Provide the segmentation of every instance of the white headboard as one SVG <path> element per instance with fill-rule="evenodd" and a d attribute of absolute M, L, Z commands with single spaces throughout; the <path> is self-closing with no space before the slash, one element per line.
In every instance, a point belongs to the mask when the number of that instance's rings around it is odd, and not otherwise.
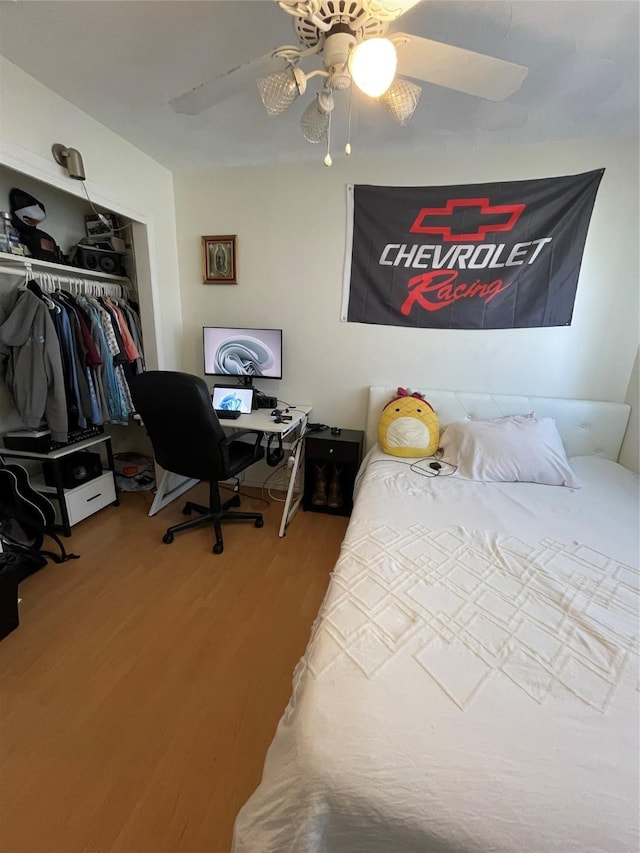
<path fill-rule="evenodd" d="M 436 411 L 441 427 L 451 422 L 466 419 L 487 419 L 513 414 L 524 414 L 534 412 L 537 416 L 554 418 L 568 457 L 584 455 L 597 455 L 617 462 L 631 408 L 628 404 L 583 400 L 522 396 L 412 388 L 420 392 Z M 366 432 L 366 449 L 371 448 L 377 439 L 377 423 L 383 407 L 396 395 L 397 386 L 371 386 L 369 392 Z"/>

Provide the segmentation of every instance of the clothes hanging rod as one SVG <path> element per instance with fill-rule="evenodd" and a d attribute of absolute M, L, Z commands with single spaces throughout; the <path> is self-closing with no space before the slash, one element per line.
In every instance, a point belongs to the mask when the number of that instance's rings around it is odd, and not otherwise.
<path fill-rule="evenodd" d="M 86 294 L 96 296 L 109 296 L 117 298 L 128 298 L 128 291 L 121 282 L 100 281 L 85 277 L 74 277 L 36 270 L 29 273 L 30 277 L 34 278 L 45 292 L 53 292 L 64 287 L 77 295 Z"/>
<path fill-rule="evenodd" d="M 3 262 L 0 266 L 0 273 L 8 275 L 15 275 L 24 276 L 26 271 L 26 266 L 16 267 L 12 267 L 5 265 Z"/>
<path fill-rule="evenodd" d="M 20 276 L 23 281 L 33 278 L 46 291 L 52 292 L 57 289 L 67 288 L 77 294 L 87 294 L 97 296 L 105 295 L 117 298 L 129 298 L 133 291 L 131 287 L 130 279 L 122 277 L 100 278 L 92 272 L 79 269 L 74 276 L 75 268 L 64 267 L 48 263 L 44 269 L 33 268 L 30 258 L 25 258 L 20 266 L 7 265 L 0 260 L 0 274 Z M 46 262 L 36 261 L 38 265 Z"/>
<path fill-rule="evenodd" d="M 103 295 L 124 299 L 129 299 L 129 289 L 120 282 L 99 281 L 84 277 L 78 277 L 68 276 L 36 270 L 27 269 L 23 267 L 19 268 L 2 265 L 0 270 L 2 274 L 19 276 L 23 284 L 30 278 L 34 278 L 45 292 L 53 292 L 58 289 L 65 287 L 77 295 L 84 294 L 99 296 Z"/>
<path fill-rule="evenodd" d="M 112 274 L 78 268 L 25 256 L 20 256 L 8 253 L 0 252 L 0 272 L 5 269 L 5 262 L 22 264 L 21 271 L 27 268 L 33 270 L 38 269 L 45 272 L 59 273 L 62 275 L 69 275 L 71 271 L 76 272 L 77 270 L 78 277 L 86 277 L 84 274 L 91 276 L 93 280 L 98 280 L 111 281 L 124 284 L 125 286 L 131 283 L 131 279 L 127 276 L 117 276 Z"/>

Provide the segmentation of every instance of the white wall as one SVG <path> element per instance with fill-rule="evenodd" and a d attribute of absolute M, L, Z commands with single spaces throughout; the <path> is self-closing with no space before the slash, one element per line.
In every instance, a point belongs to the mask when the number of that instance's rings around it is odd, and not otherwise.
<path fill-rule="evenodd" d="M 142 222 L 149 249 L 137 264 L 144 279 L 141 295 L 147 350 L 153 337 L 151 366 L 185 369 L 202 374 L 202 324 L 283 326 L 285 333 L 285 380 L 260 383 L 263 390 L 290 401 L 313 403 L 315 419 L 352 428 L 363 426 L 366 390 L 370 384 L 401 384 L 624 400 L 638 343 L 638 140 L 623 142 L 607 140 L 517 148 L 425 150 L 397 160 L 336 156 L 331 170 L 318 163 L 247 168 L 174 176 L 176 209 L 170 172 L 9 62 L 0 57 L 0 160 L 12 169 L 81 197 L 81 188 L 52 160 L 51 145 L 58 141 L 82 151 L 89 191 L 96 203 Z M 555 329 L 476 331 L 415 330 L 339 322 L 346 222 L 346 183 L 430 185 L 533 178 L 575 173 L 605 167 L 588 237 L 572 327 Z M 200 236 L 237 233 L 239 286 L 202 285 L 201 281 Z"/>
<path fill-rule="evenodd" d="M 224 170 L 175 175 L 176 212 L 184 336 L 182 358 L 185 369 L 203 374 L 201 328 L 203 324 L 283 327 L 285 344 L 284 381 L 262 380 L 259 387 L 288 401 L 313 403 L 313 420 L 355 428 L 364 426 L 366 389 L 371 384 L 393 384 L 624 401 L 638 344 L 638 139 L 631 141 L 598 140 L 516 148 L 426 150 L 398 160 L 336 156 L 330 170 L 321 164 L 322 152 L 318 150 L 318 163 Z M 528 179 L 579 173 L 601 167 L 606 169 L 593 214 L 583 262 L 572 326 L 559 328 L 475 331 L 412 329 L 339 322 L 345 239 L 347 183 L 416 185 L 449 184 Z M 202 285 L 201 280 L 200 236 L 237 233 L 239 285 Z"/>
<path fill-rule="evenodd" d="M 145 350 L 149 366 L 177 367 L 182 336 L 176 250 L 174 197 L 171 173 L 139 150 L 0 56 L 0 161 L 9 168 L 81 198 L 85 198 L 80 182 L 71 180 L 64 169 L 53 161 L 51 146 L 58 142 L 77 149 L 82 153 L 87 178 L 85 185 L 95 203 L 143 224 L 136 228 L 136 254 Z M 50 222 L 46 220 L 42 230 L 49 231 Z"/>

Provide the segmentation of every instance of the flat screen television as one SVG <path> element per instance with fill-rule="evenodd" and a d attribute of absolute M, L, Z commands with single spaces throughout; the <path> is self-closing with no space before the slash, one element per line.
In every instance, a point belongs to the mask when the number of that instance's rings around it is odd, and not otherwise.
<path fill-rule="evenodd" d="M 240 384 L 251 386 L 253 378 L 261 378 L 282 379 L 282 329 L 265 329 L 222 327 L 203 327 L 204 375 L 236 378 Z"/>

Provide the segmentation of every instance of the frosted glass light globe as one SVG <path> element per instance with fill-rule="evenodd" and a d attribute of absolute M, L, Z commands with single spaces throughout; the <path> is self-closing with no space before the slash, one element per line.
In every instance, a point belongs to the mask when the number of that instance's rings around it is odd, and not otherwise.
<path fill-rule="evenodd" d="M 349 69 L 353 79 L 360 90 L 372 97 L 378 97 L 384 94 L 391 84 L 396 73 L 397 59 L 396 49 L 392 42 L 384 38 L 373 38 L 360 43 L 350 55 L 349 60 Z"/>

